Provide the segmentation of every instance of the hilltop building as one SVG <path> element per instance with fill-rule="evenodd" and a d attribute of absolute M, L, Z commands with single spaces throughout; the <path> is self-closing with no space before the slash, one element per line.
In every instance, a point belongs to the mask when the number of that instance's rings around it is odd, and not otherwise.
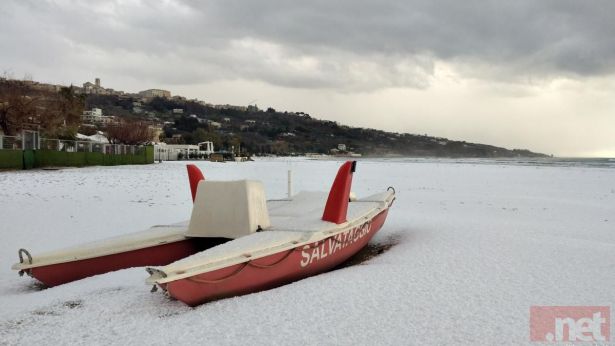
<path fill-rule="evenodd" d="M 158 97 L 167 98 L 167 99 L 171 98 L 171 94 L 170 91 L 159 89 L 147 89 L 149 90 L 139 91 L 138 95 L 144 98 L 153 98 Z"/>
<path fill-rule="evenodd" d="M 104 95 L 109 94 L 106 89 L 102 87 L 100 82 L 100 78 L 95 78 L 95 83 L 87 82 L 83 84 L 83 92 L 86 94 L 99 94 Z"/>
<path fill-rule="evenodd" d="M 247 107 L 243 106 L 238 106 L 226 104 L 224 105 L 214 105 L 213 107 L 216 109 L 227 109 L 241 111 L 246 111 L 247 109 Z"/>
<path fill-rule="evenodd" d="M 94 83 L 89 82 L 83 83 L 83 88 L 75 88 L 76 92 L 85 94 L 108 95 L 122 95 L 125 93 L 122 91 L 118 91 L 111 88 L 105 88 L 101 86 L 101 82 L 100 78 L 96 78 Z"/>

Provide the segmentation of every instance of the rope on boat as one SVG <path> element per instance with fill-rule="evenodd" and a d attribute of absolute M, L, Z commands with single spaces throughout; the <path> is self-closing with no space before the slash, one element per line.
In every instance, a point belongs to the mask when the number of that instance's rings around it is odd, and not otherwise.
<path fill-rule="evenodd" d="M 208 280 L 200 279 L 195 276 L 185 278 L 194 282 L 208 284 L 214 284 L 223 282 L 232 278 L 240 273 L 248 266 L 254 267 L 260 269 L 269 269 L 274 267 L 281 263 L 288 258 L 289 258 L 292 253 L 300 249 L 303 250 L 304 248 L 295 247 L 287 251 L 285 255 L 274 263 L 266 265 L 254 263 L 253 261 L 247 261 L 243 263 L 239 268 L 230 274 L 222 278 L 214 280 Z M 313 243 L 316 245 L 310 245 L 308 249 L 316 248 L 326 241 L 326 239 Z M 334 236 L 330 236 L 332 237 L 327 238 L 339 243 L 343 243 L 344 242 L 337 240 Z M 155 292 L 154 288 L 152 288 L 152 292 Z"/>
<path fill-rule="evenodd" d="M 195 276 L 196 277 L 188 277 L 185 279 L 199 283 L 212 284 L 220 283 L 225 281 L 237 275 L 246 268 L 249 262 L 244 262 L 239 268 L 232 273 L 225 277 L 219 279 L 213 280 L 208 280 L 200 279 Z"/>
<path fill-rule="evenodd" d="M 343 241 L 336 239 L 336 237 L 334 236 L 329 237 L 331 238 L 326 238 L 331 240 L 335 243 L 339 244 L 343 244 L 348 241 L 345 240 Z M 342 234 L 341 232 L 340 234 Z"/>
<path fill-rule="evenodd" d="M 195 276 L 186 278 L 187 279 L 194 282 L 208 284 L 214 284 L 223 282 L 232 278 L 242 272 L 247 266 L 251 266 L 260 269 L 267 269 L 272 268 L 287 259 L 297 248 L 292 249 L 288 250 L 286 254 L 280 259 L 274 263 L 266 265 L 254 263 L 253 261 L 249 261 L 245 262 L 236 270 L 230 274 L 222 278 L 214 280 L 208 280 L 200 279 Z"/>
<path fill-rule="evenodd" d="M 249 261 L 248 264 L 256 268 L 264 269 L 271 268 L 275 266 L 280 263 L 286 259 L 294 252 L 295 248 L 288 250 L 288 252 L 279 260 L 271 264 L 267 265 L 257 264 L 252 261 Z"/>
<path fill-rule="evenodd" d="M 208 280 L 200 279 L 195 276 L 185 278 L 188 280 L 199 283 L 208 284 L 214 284 L 223 282 L 232 278 L 240 273 L 248 266 L 250 266 L 261 269 L 267 269 L 272 268 L 276 266 L 288 258 L 294 251 L 310 249 L 313 249 L 318 247 L 328 239 L 330 239 L 334 242 L 339 243 L 343 243 L 346 241 L 342 241 L 335 238 L 335 235 L 327 238 L 317 241 L 312 244 L 301 247 L 295 247 L 287 251 L 287 252 L 282 258 L 271 264 L 265 265 L 255 263 L 252 261 L 247 261 L 243 263 L 239 268 L 230 274 L 222 278 L 214 280 Z M 167 277 L 165 273 L 151 268 L 147 268 L 147 270 L 151 275 L 155 271 L 159 272 L 165 277 Z M 154 292 L 158 289 L 155 284 L 151 291 Z M 396 190 L 392 187 L 390 187 L 386 190 L 393 190 L 394 195 Z M 395 199 L 393 198 L 391 205 Z M 367 222 L 371 224 L 371 220 Z"/>
<path fill-rule="evenodd" d="M 324 242 L 325 239 L 321 239 L 323 240 L 319 240 L 313 243 L 308 245 L 305 245 L 302 247 L 296 247 L 292 249 L 294 251 L 305 250 L 303 249 L 307 250 L 316 248 L 320 246 L 322 242 Z M 316 245 L 312 245 L 312 244 L 314 244 Z M 307 246 L 307 248 L 305 247 Z"/>

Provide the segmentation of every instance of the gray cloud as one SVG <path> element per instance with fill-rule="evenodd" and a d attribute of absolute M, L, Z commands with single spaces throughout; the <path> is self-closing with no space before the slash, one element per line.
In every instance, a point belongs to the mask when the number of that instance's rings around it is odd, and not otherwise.
<path fill-rule="evenodd" d="M 615 67 L 615 23 L 612 19 L 615 3 L 607 1 L 594 2 L 562 1 L 426 1 L 353 1 L 341 2 L 319 1 L 304 2 L 302 6 L 286 1 L 257 2 L 223 1 L 220 6 L 207 6 L 200 10 L 219 20 L 215 22 L 222 27 L 233 27 L 236 35 L 247 35 L 292 46 L 304 52 L 313 53 L 324 48 L 344 51 L 366 56 L 382 53 L 402 56 L 422 54 L 441 59 L 475 60 L 498 65 L 520 65 L 532 73 L 573 73 L 578 75 L 612 73 Z M 193 4 L 198 8 L 199 1 Z"/>
<path fill-rule="evenodd" d="M 373 1 L 357 0 L 269 1 L 126 0 L 104 1 L 53 0 L 1 0 L 0 5 L 0 72 L 11 71 L 17 78 L 28 72 L 38 80 L 66 84 L 101 77 L 103 85 L 129 91 L 160 87 L 216 103 L 241 104 L 258 98 L 259 105 L 270 105 L 278 109 L 309 111 L 312 115 L 355 125 L 431 134 L 512 147 L 521 147 L 564 155 L 615 155 L 612 132 L 615 61 L 615 1 L 527 0 L 503 1 L 415 0 Z"/>
<path fill-rule="evenodd" d="M 191 84 L 225 79 L 246 78 L 287 87 L 316 88 L 333 88 L 352 91 L 396 87 L 426 88 L 438 61 L 458 64 L 466 75 L 477 78 L 516 82 L 534 78 L 549 78 L 559 76 L 583 77 L 615 73 L 615 22 L 610 17 L 615 11 L 615 3 L 610 1 L 454 1 L 415 0 L 411 1 L 314 1 L 292 2 L 278 0 L 262 1 L 117 1 L 101 2 L 79 1 L 8 1 L 0 3 L 0 40 L 7 49 L 0 58 L 0 68 L 42 69 L 50 65 L 63 69 L 104 71 L 110 74 L 121 73 L 136 79 L 162 83 Z"/>

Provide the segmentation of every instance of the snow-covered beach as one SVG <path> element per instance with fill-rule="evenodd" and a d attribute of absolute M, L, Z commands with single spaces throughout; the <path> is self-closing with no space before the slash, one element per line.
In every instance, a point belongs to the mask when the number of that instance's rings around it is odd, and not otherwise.
<path fill-rule="evenodd" d="M 43 290 L 32 278 L 21 278 L 9 267 L 17 261 L 17 249 L 24 247 L 35 253 L 189 219 L 192 204 L 184 164 L 177 162 L 140 166 L 97 167 L 51 171 L 0 172 L 0 308 L 0 344 L 223 344 L 529 344 L 529 308 L 534 305 L 574 306 L 579 305 L 615 306 L 615 162 L 581 162 L 406 159 L 359 160 L 352 189 L 359 197 L 394 186 L 398 194 L 385 225 L 371 242 L 394 245 L 389 250 L 365 262 L 316 276 L 268 291 L 218 301 L 191 308 L 157 293 L 150 293 L 143 280 L 148 276 L 143 268 L 122 270 Z M 293 190 L 328 190 L 340 161 L 277 158 L 244 163 L 196 162 L 209 180 L 258 179 L 264 182 L 269 199 L 286 195 L 286 171 L 293 170 Z"/>

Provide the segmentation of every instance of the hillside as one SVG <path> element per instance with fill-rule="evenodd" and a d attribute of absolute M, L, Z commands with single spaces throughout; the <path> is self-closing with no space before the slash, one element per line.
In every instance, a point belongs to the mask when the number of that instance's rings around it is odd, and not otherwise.
<path fill-rule="evenodd" d="M 206 140 L 212 140 L 217 148 L 229 148 L 241 144 L 242 149 L 254 154 L 274 153 L 281 154 L 330 153 L 331 148 L 337 148 L 339 144 L 344 144 L 347 150 L 370 156 L 400 155 L 407 156 L 465 157 L 533 157 L 546 155 L 518 149 L 511 150 L 489 145 L 456 141 L 424 135 L 394 133 L 373 129 L 350 127 L 331 121 L 315 119 L 304 113 L 279 112 L 271 108 L 263 111 L 254 106 L 245 107 L 208 105 L 202 102 L 176 97 L 169 99 L 158 97 L 146 100 L 135 97 L 108 95 L 89 95 L 86 99 L 86 109 L 101 108 L 105 114 L 127 117 L 137 117 L 165 123 L 163 140 L 168 142 L 195 143 Z"/>

